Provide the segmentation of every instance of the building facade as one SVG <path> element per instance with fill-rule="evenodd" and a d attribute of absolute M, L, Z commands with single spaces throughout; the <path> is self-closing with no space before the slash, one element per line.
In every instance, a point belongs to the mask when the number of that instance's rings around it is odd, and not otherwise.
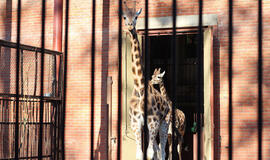
<path fill-rule="evenodd" d="M 119 63 L 118 54 L 118 27 L 119 23 L 118 16 L 118 1 L 104 0 L 97 0 L 94 7 L 92 1 L 84 0 L 70 0 L 69 17 L 69 32 L 67 68 L 67 80 L 65 126 L 65 159 L 90 159 L 91 141 L 91 129 L 93 128 L 94 137 L 93 146 L 94 159 L 108 159 L 108 142 L 111 142 L 111 153 L 112 159 L 116 159 L 117 145 L 113 138 L 117 138 L 118 102 L 118 67 Z M 229 123 L 229 35 L 228 31 L 229 17 L 228 0 L 204 0 L 203 5 L 204 51 L 204 82 L 203 143 L 202 141 L 204 159 L 228 159 Z M 258 159 L 258 132 L 257 127 L 258 107 L 258 1 L 235 0 L 233 7 L 233 63 L 232 87 L 233 125 L 233 159 Z M 194 117 L 197 113 L 194 107 L 196 102 L 196 81 L 196 64 L 198 59 L 196 55 L 196 38 L 199 13 L 198 0 L 177 0 L 177 54 L 177 71 L 175 76 L 177 80 L 176 92 L 180 99 L 178 103 L 186 113 L 188 122 L 187 129 L 186 151 L 185 156 L 194 158 L 196 151 L 196 133 L 192 133 L 191 129 L 196 121 Z M 151 65 L 150 72 L 156 67 L 160 67 L 170 75 L 170 53 L 172 22 L 172 2 L 165 0 L 151 0 L 149 4 L 149 49 Z M 262 99 L 263 105 L 263 119 L 262 154 L 263 159 L 270 159 L 270 125 L 269 121 L 270 103 L 269 97 L 270 91 L 270 55 L 268 50 L 270 43 L 270 11 L 270 2 L 264 0 L 263 5 L 263 95 Z M 135 155 L 133 135 L 129 129 L 129 123 L 127 113 L 130 90 L 132 86 L 130 70 L 130 44 L 123 23 L 122 51 L 122 82 L 121 101 L 122 109 L 121 138 L 121 153 L 122 159 Z M 21 29 L 21 43 L 39 47 L 41 42 L 41 1 L 22 0 Z M 0 39 L 16 43 L 17 29 L 17 1 L 7 0 L 0 2 Z M 45 47 L 53 50 L 54 0 L 47 0 L 46 4 Z M 138 19 L 137 28 L 143 50 L 144 34 L 145 2 L 139 0 L 135 3 L 127 0 L 127 4 L 137 9 L 142 8 L 142 12 Z M 3 60 L 5 51 L 1 51 L 1 71 L 0 87 L 2 91 L 11 83 L 6 81 L 6 66 L 8 62 Z M 171 78 L 165 78 L 169 92 L 171 92 L 170 86 Z M 95 45 L 95 57 L 93 62 L 92 55 L 92 45 L 93 41 Z M 112 107 L 111 120 L 107 119 L 109 107 Z M 108 131 L 110 123 L 112 140 L 108 140 Z M 9 66 L 10 75 L 14 75 L 14 66 Z M 110 86 L 108 82 L 108 77 L 112 78 L 111 91 L 110 95 Z M 94 80 L 94 88 L 90 88 L 92 79 Z M 94 116 L 94 123 L 91 125 L 91 116 Z M 93 18 L 95 18 L 95 28 L 93 28 Z M 90 113 L 94 106 L 94 114 Z M 90 106 L 93 98 L 94 105 Z M 93 40 L 93 31 L 96 32 Z M 94 62 L 94 70 L 91 66 Z M 94 94 L 90 95 L 93 89 Z"/>

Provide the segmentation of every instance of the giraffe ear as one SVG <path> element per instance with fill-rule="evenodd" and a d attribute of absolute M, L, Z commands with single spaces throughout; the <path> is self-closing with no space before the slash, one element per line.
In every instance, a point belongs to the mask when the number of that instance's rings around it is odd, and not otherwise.
<path fill-rule="evenodd" d="M 163 77 L 165 74 L 165 70 L 164 72 L 160 74 L 160 77 Z"/>

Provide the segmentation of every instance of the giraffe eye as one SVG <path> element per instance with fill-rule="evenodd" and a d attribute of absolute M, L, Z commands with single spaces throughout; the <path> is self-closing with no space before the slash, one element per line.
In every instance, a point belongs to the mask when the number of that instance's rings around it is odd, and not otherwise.
<path fill-rule="evenodd" d="M 124 17 L 124 20 L 126 20 L 126 17 Z"/>

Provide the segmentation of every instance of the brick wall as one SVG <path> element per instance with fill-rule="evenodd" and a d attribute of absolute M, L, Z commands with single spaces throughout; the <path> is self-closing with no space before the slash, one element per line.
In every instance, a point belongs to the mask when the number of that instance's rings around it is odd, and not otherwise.
<path fill-rule="evenodd" d="M 257 153 L 257 88 L 257 1 L 252 1 L 236 0 L 234 3 L 234 20 L 233 91 L 233 118 L 234 122 L 233 131 L 233 155 L 234 159 L 257 159 Z M 67 92 L 66 125 L 65 133 L 66 155 L 66 159 L 90 159 L 90 121 L 91 117 L 90 112 L 91 94 L 91 57 L 92 5 L 92 1 L 84 0 L 70 0 L 69 48 Z M 106 159 L 107 137 L 106 130 L 107 124 L 106 111 L 106 82 L 107 76 L 112 76 L 113 82 L 113 134 L 117 136 L 117 96 L 118 52 L 117 48 L 118 30 L 118 2 L 107 0 L 96 0 L 96 40 L 95 75 L 95 87 L 94 142 L 95 146 L 94 155 L 95 159 Z M 228 2 L 224 0 L 204 0 L 204 13 L 209 13 L 218 15 L 218 25 L 214 27 L 214 90 L 215 108 L 214 112 L 215 126 L 215 159 L 228 159 L 228 108 L 228 6 Z M 270 158 L 270 141 L 269 137 L 270 127 L 269 123 L 270 101 L 268 98 L 270 93 L 270 56 L 269 52 L 270 12 L 268 12 L 270 6 L 270 2 L 264 1 L 263 14 L 264 22 L 263 35 L 264 78 L 263 87 L 264 119 L 263 142 L 263 155 L 264 159 Z M 40 1 L 23 0 L 22 11 L 22 21 L 21 42 L 25 44 L 36 45 L 40 46 Z M 6 1 L 0 1 L 0 39 L 4 39 L 16 42 L 16 1 Z M 149 15 L 152 17 L 171 16 L 171 2 L 164 0 L 149 1 Z M 178 0 L 178 15 L 194 15 L 198 14 L 198 9 L 197 0 Z M 46 48 L 52 48 L 53 5 L 52 0 L 48 0 L 47 5 L 46 30 Z M 143 11 L 141 17 L 145 16 L 144 1 L 138 1 L 137 8 L 142 7 Z M 116 156 L 116 148 L 114 148 L 113 155 Z M 6 3 L 12 8 L 6 9 Z"/>

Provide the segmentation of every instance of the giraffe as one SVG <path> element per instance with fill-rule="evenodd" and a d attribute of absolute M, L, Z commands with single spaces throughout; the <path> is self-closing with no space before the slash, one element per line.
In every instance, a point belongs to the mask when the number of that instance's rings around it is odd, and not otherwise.
<path fill-rule="evenodd" d="M 168 112 L 164 119 L 161 123 L 161 126 L 159 130 L 160 149 L 160 155 L 161 159 L 165 159 L 166 155 L 166 154 L 165 150 L 168 137 L 168 132 L 170 121 L 171 120 L 170 117 L 172 111 L 170 105 L 165 97 L 161 94 L 161 97 L 164 102 L 163 104 L 169 107 L 168 110 Z M 156 69 L 155 69 L 151 80 L 152 84 L 158 84 L 162 83 L 162 79 L 165 73 L 166 72 L 160 73 L 160 70 Z M 160 94 L 160 92 L 156 90 L 157 94 Z"/>
<path fill-rule="evenodd" d="M 166 89 L 164 83 L 162 79 L 165 73 L 165 71 L 162 73 L 160 73 L 160 69 L 161 71 L 160 67 L 159 69 L 155 69 L 155 71 L 153 75 L 152 74 L 152 79 L 159 79 L 159 81 L 157 81 L 159 85 L 160 91 L 161 94 L 166 101 L 168 101 L 170 107 L 170 111 L 167 115 L 168 118 L 170 115 L 170 122 L 169 127 L 168 136 L 169 152 L 172 153 L 172 122 L 171 124 L 172 119 L 171 115 L 172 107 L 172 103 L 166 91 Z M 181 152 L 182 148 L 183 138 L 185 131 L 185 114 L 180 110 L 176 108 L 175 111 L 175 128 L 177 129 L 176 133 L 176 137 L 178 142 L 178 146 L 177 147 L 179 155 L 179 160 L 181 160 Z M 164 145 L 162 142 L 161 143 L 161 145 Z M 171 155 L 170 158 L 171 159 L 172 159 Z M 161 75 L 163 76 L 160 76 Z M 165 143 L 166 145 L 166 142 Z"/>
<path fill-rule="evenodd" d="M 131 46 L 132 66 L 132 73 L 134 81 L 134 84 L 130 101 L 129 114 L 131 122 L 131 128 L 135 134 L 136 144 L 136 159 L 143 159 L 142 145 L 141 142 L 142 138 L 141 135 L 144 124 L 144 105 L 145 101 L 144 92 L 145 88 L 143 72 L 141 53 L 139 46 L 139 42 L 138 40 L 136 28 L 135 29 L 137 18 L 143 9 L 137 11 L 128 8 L 126 4 L 126 8 L 123 11 L 123 17 L 129 33 L 130 33 L 132 48 Z M 164 122 L 166 116 L 169 111 L 169 107 L 167 103 L 162 98 L 161 94 L 154 89 L 153 85 L 153 81 L 148 81 L 148 87 L 147 94 L 148 92 L 147 103 L 147 123 L 149 138 L 149 143 L 147 149 L 147 159 L 153 159 L 153 158 L 157 159 L 156 154 L 160 157 L 160 153 L 159 148 L 156 142 L 156 136 L 158 132 L 166 132 L 161 129 L 168 128 L 168 123 Z"/>

